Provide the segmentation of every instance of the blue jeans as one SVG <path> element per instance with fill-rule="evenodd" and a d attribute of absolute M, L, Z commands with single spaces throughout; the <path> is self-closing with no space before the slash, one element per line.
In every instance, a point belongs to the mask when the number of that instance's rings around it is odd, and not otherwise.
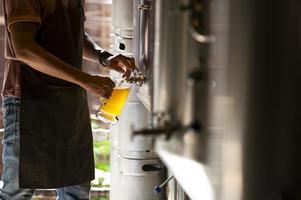
<path fill-rule="evenodd" d="M 19 188 L 19 158 L 20 148 L 19 150 L 20 142 L 20 116 L 21 102 L 19 98 L 9 96 L 5 96 L 3 99 L 4 125 L 3 148 L 3 172 L 2 179 L 4 183 L 3 187 L 0 192 L 0 199 L 3 200 L 24 200 L 31 199 L 35 192 L 35 189 Z M 78 200 L 89 199 L 90 183 L 79 185 L 61 188 L 57 188 L 58 200 Z"/>

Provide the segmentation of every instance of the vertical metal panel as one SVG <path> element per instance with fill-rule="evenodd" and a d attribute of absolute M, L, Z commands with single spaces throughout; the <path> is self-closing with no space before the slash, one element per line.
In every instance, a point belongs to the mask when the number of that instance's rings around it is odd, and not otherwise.
<path fill-rule="evenodd" d="M 174 1 L 168 0 L 158 0 L 156 3 L 155 32 L 155 41 L 154 58 L 155 56 L 153 71 L 153 78 L 154 82 L 153 89 L 153 113 L 164 113 L 169 115 L 170 121 L 175 122 L 180 121 L 180 116 L 183 111 L 183 104 L 181 102 L 183 95 L 183 88 L 185 85 L 185 78 L 187 74 L 185 71 L 186 66 L 182 66 L 181 46 L 182 38 L 181 34 L 182 32 L 182 20 L 181 16 L 182 14 L 179 9 L 180 4 L 179 0 Z"/>
<path fill-rule="evenodd" d="M 119 10 L 120 4 L 119 2 L 124 0 L 112 0 L 112 33 L 118 35 L 120 34 L 121 24 L 121 20 L 119 16 Z"/>
<path fill-rule="evenodd" d="M 209 154 L 210 159 L 216 161 L 218 165 L 211 161 L 208 169 L 215 171 L 221 171 L 221 174 L 215 173 L 220 179 L 219 199 L 269 200 L 292 199 L 300 199 L 300 149 L 298 144 L 300 140 L 300 108 L 299 104 L 300 98 L 300 55 L 300 2 L 295 0 L 287 1 L 257 1 L 245 0 L 243 1 L 228 1 L 230 12 L 227 24 L 215 23 L 216 33 L 222 36 L 217 39 L 216 50 L 213 55 L 214 65 L 210 71 L 210 76 L 217 81 L 217 86 L 210 105 L 210 121 L 215 128 L 219 127 L 223 134 L 218 134 L 218 129 L 213 129 L 210 138 L 210 152 L 214 152 L 214 147 L 221 147 L 220 152 L 215 152 L 221 156 L 214 159 L 214 154 Z M 215 12 L 215 18 L 221 17 L 220 12 Z M 226 84 L 221 84 L 225 78 Z M 217 4 L 222 2 L 217 0 Z"/>
<path fill-rule="evenodd" d="M 301 112 L 300 101 L 301 97 L 300 89 L 301 73 L 300 68 L 301 36 L 300 21 L 301 23 L 300 10 L 301 2 L 297 0 L 279 1 L 280 0 L 263 2 L 257 0 L 253 2 L 252 8 L 256 12 L 252 15 L 253 34 L 250 40 L 253 47 L 250 56 L 250 89 L 248 93 L 250 100 L 246 112 L 246 120 L 247 120 L 244 151 L 244 168 L 245 184 L 244 188 L 246 200 L 256 199 L 260 200 L 289 199 L 301 199 L 301 176 L 300 172 L 301 162 L 300 155 L 301 149 L 299 144 L 301 140 L 300 133 L 301 129 L 300 126 Z"/>
<path fill-rule="evenodd" d="M 153 51 L 154 29 L 153 31 L 154 23 L 154 15 L 155 9 L 154 5 L 155 1 L 153 0 L 134 0 L 134 39 L 135 37 L 134 43 L 134 47 L 133 52 L 136 62 L 138 69 L 146 75 L 147 79 L 146 84 L 145 84 L 137 90 L 137 94 L 141 99 L 146 107 L 151 111 L 150 105 L 151 100 L 152 96 L 151 97 L 152 83 L 152 73 L 150 73 L 153 65 Z M 151 117 L 152 112 L 148 113 Z"/>
<path fill-rule="evenodd" d="M 151 23 L 152 23 L 151 15 L 153 11 L 153 2 L 150 0 L 135 0 L 134 9 L 135 21 L 134 19 L 135 31 L 135 49 L 134 53 L 138 63 L 138 67 L 140 71 L 147 72 L 148 70 L 148 59 L 150 59 L 149 52 L 150 48 L 149 40 L 153 35 L 153 33 L 151 29 L 152 25 Z"/>
<path fill-rule="evenodd" d="M 120 36 L 124 38 L 133 38 L 133 0 L 119 0 L 119 11 L 118 9 L 119 14 L 120 26 L 121 30 L 120 32 Z"/>
<path fill-rule="evenodd" d="M 115 34 L 125 38 L 132 38 L 133 36 L 133 0 L 113 0 L 112 3 L 112 32 Z"/>

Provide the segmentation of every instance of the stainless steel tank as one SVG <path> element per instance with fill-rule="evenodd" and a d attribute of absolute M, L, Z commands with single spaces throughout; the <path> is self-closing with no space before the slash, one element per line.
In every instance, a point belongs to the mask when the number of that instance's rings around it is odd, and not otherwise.
<path fill-rule="evenodd" d="M 155 153 L 153 149 L 153 137 L 133 137 L 132 132 L 141 128 L 148 127 L 150 118 L 149 110 L 145 107 L 138 95 L 139 89 L 137 86 L 133 85 L 127 101 L 121 115 L 117 126 L 113 128 L 112 133 L 111 170 L 111 177 L 112 179 L 110 200 L 118 200 L 122 199 L 127 200 L 164 200 L 164 191 L 159 195 L 154 193 L 154 187 L 163 181 L 165 169 Z M 146 34 L 143 40 L 134 33 L 143 31 L 148 24 L 144 22 L 143 26 L 133 26 L 133 19 L 140 24 L 140 18 L 136 20 L 136 13 L 141 11 L 141 6 L 143 7 L 143 3 L 131 0 L 118 0 L 113 2 L 113 9 L 117 7 L 119 9 L 113 12 L 113 49 L 115 53 L 121 53 L 128 56 L 134 56 L 137 62 L 138 67 L 142 72 L 146 72 L 140 67 L 145 65 L 140 62 L 143 55 L 148 52 L 146 48 L 142 53 L 137 54 L 136 52 L 141 52 L 139 47 L 144 47 L 145 41 L 148 37 Z M 147 62 L 147 58 L 144 56 L 144 62 Z M 119 5 L 114 5 L 115 2 Z"/>
<path fill-rule="evenodd" d="M 121 176 L 120 177 L 120 191 L 119 191 L 121 199 L 126 200 L 165 200 L 164 192 L 158 194 L 154 193 L 154 188 L 162 182 L 164 181 L 164 168 L 162 164 L 159 159 L 148 159 L 136 160 L 121 158 L 120 163 L 120 172 Z"/>

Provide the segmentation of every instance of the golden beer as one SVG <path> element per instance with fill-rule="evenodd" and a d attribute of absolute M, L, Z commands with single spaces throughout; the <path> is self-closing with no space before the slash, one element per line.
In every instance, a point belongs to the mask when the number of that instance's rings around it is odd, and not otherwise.
<path fill-rule="evenodd" d="M 107 122 L 116 123 L 118 119 L 118 117 L 121 113 L 127 99 L 128 95 L 130 91 L 130 87 L 114 87 L 113 90 L 111 97 L 109 99 L 101 98 L 100 99 L 100 105 L 98 113 L 98 118 L 99 118 Z"/>

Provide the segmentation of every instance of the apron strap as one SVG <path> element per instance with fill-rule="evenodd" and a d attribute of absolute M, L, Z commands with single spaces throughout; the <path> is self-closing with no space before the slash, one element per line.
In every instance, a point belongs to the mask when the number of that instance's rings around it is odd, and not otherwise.
<path fill-rule="evenodd" d="M 62 1 L 60 0 L 56 0 L 56 4 L 62 6 L 63 6 Z"/>
<path fill-rule="evenodd" d="M 78 7 L 81 8 L 83 7 L 82 2 L 81 0 L 77 0 Z M 57 5 L 63 6 L 62 0 L 56 0 Z"/>
<path fill-rule="evenodd" d="M 77 0 L 78 6 L 80 8 L 82 8 L 82 1 L 81 0 Z"/>

